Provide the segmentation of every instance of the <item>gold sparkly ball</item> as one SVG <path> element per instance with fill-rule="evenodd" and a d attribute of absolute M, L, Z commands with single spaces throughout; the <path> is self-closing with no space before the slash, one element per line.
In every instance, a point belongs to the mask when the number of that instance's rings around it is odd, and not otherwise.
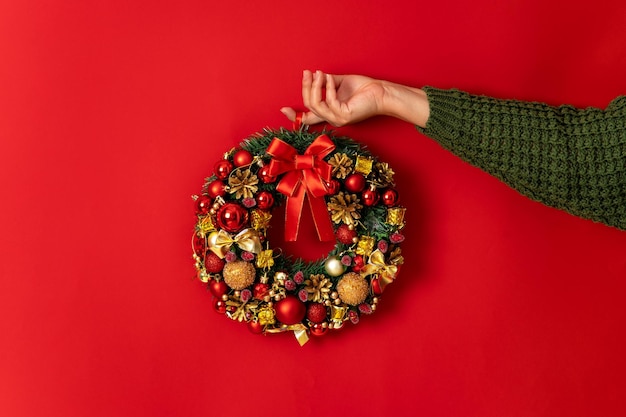
<path fill-rule="evenodd" d="M 341 300 L 350 305 L 357 305 L 365 301 L 369 291 L 368 285 L 365 279 L 358 274 L 351 271 L 343 276 L 337 285 L 337 291 Z"/>
<path fill-rule="evenodd" d="M 251 285 L 255 279 L 256 269 L 251 263 L 240 260 L 230 262 L 225 264 L 222 274 L 225 282 L 229 287 L 235 290 L 242 290 Z"/>

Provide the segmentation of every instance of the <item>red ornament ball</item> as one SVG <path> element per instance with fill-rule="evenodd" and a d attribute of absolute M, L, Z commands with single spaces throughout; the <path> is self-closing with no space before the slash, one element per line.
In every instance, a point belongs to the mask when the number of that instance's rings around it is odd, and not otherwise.
<path fill-rule="evenodd" d="M 289 325 L 296 324 L 302 321 L 306 313 L 306 306 L 296 297 L 292 295 L 287 295 L 285 298 L 279 301 L 274 305 L 276 318 L 282 323 Z"/>
<path fill-rule="evenodd" d="M 262 191 L 257 194 L 256 199 L 257 205 L 259 209 L 263 210 L 267 210 L 271 208 L 273 206 L 274 202 L 274 198 L 271 192 L 267 191 Z"/>
<path fill-rule="evenodd" d="M 224 314 L 226 311 L 226 303 L 222 300 L 220 299 L 215 301 L 214 306 L 215 311 L 221 314 Z"/>
<path fill-rule="evenodd" d="M 326 334 L 328 330 L 328 327 L 324 327 L 323 325 L 319 324 L 314 324 L 310 329 L 310 333 L 314 336 L 318 336 L 316 337 L 322 336 Z"/>
<path fill-rule="evenodd" d="M 200 236 L 196 235 L 195 234 L 193 241 L 193 245 L 194 253 L 198 256 L 199 256 L 203 255 L 206 249 L 205 239 Z"/>
<path fill-rule="evenodd" d="M 223 180 L 227 178 L 231 172 L 233 168 L 233 164 L 230 161 L 226 160 L 220 160 L 215 164 L 214 169 L 214 173 L 218 179 L 219 179 Z"/>
<path fill-rule="evenodd" d="M 218 298 L 220 298 L 229 291 L 229 289 L 225 282 L 222 280 L 218 281 L 213 279 L 208 284 L 210 293 Z"/>
<path fill-rule="evenodd" d="M 219 208 L 216 214 L 216 220 L 220 228 L 232 233 L 235 233 L 240 231 L 247 225 L 249 217 L 247 210 L 239 204 L 230 202 L 225 204 Z"/>
<path fill-rule="evenodd" d="M 248 330 L 254 334 L 261 334 L 263 331 L 263 327 L 260 323 L 259 321 L 252 321 L 248 322 Z"/>
<path fill-rule="evenodd" d="M 241 149 L 237 151 L 236 151 L 233 156 L 233 161 L 235 166 L 238 167 L 249 165 L 253 162 L 253 157 L 251 153 L 246 150 L 242 149 Z"/>
<path fill-rule="evenodd" d="M 362 196 L 362 201 L 365 206 L 373 206 L 377 204 L 379 200 L 380 196 L 376 190 L 366 189 L 368 190 L 363 191 Z"/>
<path fill-rule="evenodd" d="M 205 215 L 208 214 L 212 204 L 212 200 L 208 196 L 202 195 L 196 200 L 196 212 L 201 215 Z"/>
<path fill-rule="evenodd" d="M 308 320 L 314 323 L 321 323 L 325 321 L 327 316 L 327 310 L 325 305 L 321 303 L 311 303 L 308 307 L 306 316 Z"/>
<path fill-rule="evenodd" d="M 380 282 L 378 277 L 376 277 L 372 279 L 371 284 L 371 288 L 373 293 L 378 296 L 382 294 L 383 293 L 383 289 Z"/>
<path fill-rule="evenodd" d="M 225 184 L 220 180 L 215 180 L 208 184 L 207 192 L 210 197 L 215 198 L 219 196 L 224 196 L 226 192 L 225 188 Z"/>
<path fill-rule="evenodd" d="M 366 185 L 366 181 L 364 176 L 359 173 L 353 173 L 348 176 L 345 180 L 344 185 L 347 191 L 351 192 L 356 193 L 363 191 Z"/>
<path fill-rule="evenodd" d="M 272 183 L 276 181 L 276 177 L 269 174 L 269 165 L 265 165 L 258 171 L 257 175 L 260 180 L 264 183 L 267 184 Z"/>
<path fill-rule="evenodd" d="M 210 273 L 218 273 L 222 271 L 225 265 L 225 261 L 217 256 L 214 252 L 207 252 L 205 259 L 205 269 Z"/>
<path fill-rule="evenodd" d="M 383 205 L 390 207 L 395 205 L 398 201 L 398 194 L 396 190 L 392 189 L 388 189 L 383 192 L 381 199 L 382 198 Z"/>
<path fill-rule="evenodd" d="M 338 241 L 343 244 L 348 245 L 352 245 L 353 241 L 357 234 L 355 230 L 351 230 L 348 225 L 343 224 L 338 227 L 335 234 Z"/>
<path fill-rule="evenodd" d="M 339 181 L 333 179 L 325 185 L 327 185 L 327 190 L 329 195 L 334 195 L 338 193 L 340 189 L 340 185 Z"/>

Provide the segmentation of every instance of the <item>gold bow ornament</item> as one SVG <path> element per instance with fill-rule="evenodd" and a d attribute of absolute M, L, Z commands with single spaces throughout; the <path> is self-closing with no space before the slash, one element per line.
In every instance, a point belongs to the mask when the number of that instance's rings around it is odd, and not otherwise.
<path fill-rule="evenodd" d="M 262 248 L 258 232 L 253 229 L 245 229 L 234 236 L 223 230 L 216 232 L 212 232 L 209 236 L 208 240 L 209 244 L 209 249 L 219 257 L 223 259 L 230 249 L 233 244 L 236 244 L 240 249 L 257 254 L 261 252 Z"/>
<path fill-rule="evenodd" d="M 378 249 L 371 253 L 368 264 L 363 267 L 361 271 L 361 275 L 364 276 L 376 274 L 377 276 L 372 279 L 373 287 L 376 280 L 380 288 L 380 292 L 382 293 L 387 285 L 391 283 L 395 280 L 398 270 L 398 266 L 393 264 L 385 264 L 385 255 Z"/>

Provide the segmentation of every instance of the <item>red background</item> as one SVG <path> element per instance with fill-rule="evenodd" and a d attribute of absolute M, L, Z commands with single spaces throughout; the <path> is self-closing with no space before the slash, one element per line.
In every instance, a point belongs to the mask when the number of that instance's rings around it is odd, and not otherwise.
<path fill-rule="evenodd" d="M 194 218 L 191 198 L 223 152 L 262 127 L 290 126 L 278 110 L 283 105 L 301 106 L 300 79 L 302 68 L 361 73 L 418 86 L 454 87 L 500 97 L 605 107 L 614 96 L 626 93 L 626 7 L 622 1 L 481 0 L 471 1 L 281 1 L 41 1 L 2 1 L 0 15 L 0 416 L 279 416 L 370 415 L 485 416 L 626 415 L 625 345 L 626 233 L 574 217 L 529 200 L 447 152 L 401 121 L 379 118 L 339 131 L 364 143 L 396 170 L 402 201 L 409 211 L 407 261 L 399 280 L 385 292 L 380 311 L 358 324 L 300 347 L 290 335 L 261 337 L 213 312 L 210 295 L 194 277 L 190 246 Z M 305 253 L 314 258 L 324 251 L 307 238 Z"/>

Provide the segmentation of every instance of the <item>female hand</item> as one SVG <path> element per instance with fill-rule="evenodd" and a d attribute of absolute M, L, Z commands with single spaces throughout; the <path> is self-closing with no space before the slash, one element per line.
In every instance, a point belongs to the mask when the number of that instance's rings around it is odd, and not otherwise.
<path fill-rule="evenodd" d="M 302 93 L 304 105 L 310 110 L 303 115 L 303 124 L 312 124 L 326 122 L 337 127 L 363 120 L 381 113 L 381 106 L 384 90 L 381 81 L 359 75 L 337 75 L 325 74 L 319 70 L 313 73 L 305 69 L 302 80 Z M 296 111 L 291 108 L 286 107 L 281 110 L 290 120 L 294 120 Z"/>
<path fill-rule="evenodd" d="M 310 125 L 322 122 L 327 122 L 336 127 L 358 122 L 377 115 L 389 115 L 424 127 L 429 115 L 429 108 L 426 96 L 422 90 L 360 75 L 336 75 L 326 74 L 319 70 L 313 73 L 305 69 L 302 80 L 302 94 L 304 104 L 309 111 L 303 114 L 302 123 Z M 288 106 L 280 109 L 290 120 L 295 121 L 296 111 Z"/>

